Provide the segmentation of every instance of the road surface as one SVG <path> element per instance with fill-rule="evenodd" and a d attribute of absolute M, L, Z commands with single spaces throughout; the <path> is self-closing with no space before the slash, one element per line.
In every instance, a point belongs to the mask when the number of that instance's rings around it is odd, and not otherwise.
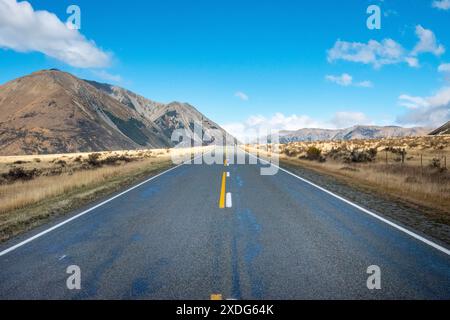
<path fill-rule="evenodd" d="M 273 176 L 260 176 L 260 168 L 267 165 L 260 163 L 256 165 L 183 165 L 139 186 L 52 230 L 47 230 L 64 219 L 43 227 L 0 246 L 0 299 L 208 299 L 219 296 L 225 299 L 450 299 L 450 257 L 447 252 L 438 249 L 374 217 L 328 193 L 283 171 Z M 66 284 L 67 268 L 72 265 L 80 266 L 81 274 L 81 290 L 69 290 Z M 367 286 L 368 266 L 379 266 L 381 273 L 381 290 L 369 290 Z M 10 251 L 4 251 L 41 232 L 46 233 Z M 84 208 L 68 217 L 83 212 Z"/>

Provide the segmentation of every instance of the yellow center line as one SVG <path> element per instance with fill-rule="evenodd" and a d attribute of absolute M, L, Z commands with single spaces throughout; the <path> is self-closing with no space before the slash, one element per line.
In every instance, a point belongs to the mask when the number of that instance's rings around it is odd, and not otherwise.
<path fill-rule="evenodd" d="M 227 150 L 225 147 L 224 158 L 224 164 L 226 167 L 227 163 Z"/>
<path fill-rule="evenodd" d="M 226 172 L 224 172 L 222 176 L 221 191 L 220 193 L 219 208 L 224 209 L 225 207 L 226 188 Z"/>
<path fill-rule="evenodd" d="M 211 294 L 211 300 L 223 300 L 222 295 L 220 294 Z"/>

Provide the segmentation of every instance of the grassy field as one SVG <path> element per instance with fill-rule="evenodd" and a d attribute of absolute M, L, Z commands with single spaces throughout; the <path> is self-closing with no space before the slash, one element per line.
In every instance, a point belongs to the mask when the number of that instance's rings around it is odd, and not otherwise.
<path fill-rule="evenodd" d="M 315 171 L 333 176 L 355 186 L 369 190 L 384 196 L 394 197 L 406 202 L 428 208 L 430 212 L 440 215 L 441 221 L 450 224 L 450 173 L 448 169 L 450 158 L 450 135 L 437 137 L 424 137 L 389 139 L 319 142 L 299 142 L 277 146 L 281 163 L 290 166 L 302 166 Z M 266 146 L 250 146 L 250 150 L 259 150 L 264 155 Z"/>
<path fill-rule="evenodd" d="M 32 156 L 0 157 L 0 242 L 8 239 L 79 207 L 130 185 L 142 179 L 158 173 L 173 166 L 171 158 L 173 152 L 180 154 L 191 154 L 192 150 L 180 150 L 174 151 L 166 149 L 162 150 L 128 151 Z"/>

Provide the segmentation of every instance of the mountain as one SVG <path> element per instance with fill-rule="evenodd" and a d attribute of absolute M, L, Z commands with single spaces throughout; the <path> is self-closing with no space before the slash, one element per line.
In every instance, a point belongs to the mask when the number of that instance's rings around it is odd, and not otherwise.
<path fill-rule="evenodd" d="M 371 139 L 395 137 L 417 136 L 426 135 L 427 131 L 425 128 L 404 128 L 396 126 L 388 126 L 384 127 L 378 126 L 355 126 L 350 128 L 333 130 L 327 129 L 302 129 L 295 131 L 280 131 L 280 142 L 283 143 L 309 141 L 345 140 L 364 139 Z"/>
<path fill-rule="evenodd" d="M 205 129 L 217 128 L 221 133 L 225 134 L 224 130 L 189 105 L 175 102 L 167 105 L 151 101 L 124 89 L 105 84 L 94 83 L 80 79 L 70 74 L 56 70 L 43 70 L 9 82 L 0 87 L 0 155 L 42 154 L 147 148 L 159 148 L 172 147 L 171 134 L 176 128 L 185 128 L 189 133 L 195 121 L 203 122 Z M 210 139 L 211 144 L 217 140 L 218 134 Z"/>
<path fill-rule="evenodd" d="M 430 135 L 441 135 L 450 134 L 450 121 L 448 122 L 442 126 L 430 133 Z"/>
<path fill-rule="evenodd" d="M 395 126 L 386 126 L 382 127 L 378 126 L 355 126 L 349 129 L 345 129 L 338 133 L 333 139 L 336 140 L 343 140 L 366 139 L 391 138 L 398 137 L 403 137 L 422 136 L 427 134 L 428 130 L 425 128 L 418 127 L 410 128 L 406 128 Z"/>
<path fill-rule="evenodd" d="M 199 141 L 198 137 L 195 133 L 194 123 L 202 124 L 203 130 L 202 134 L 207 136 L 203 139 L 210 143 L 223 140 L 228 135 L 229 138 L 233 139 L 227 132 L 218 125 L 206 117 L 191 105 L 186 103 L 174 102 L 167 104 L 158 103 L 136 94 L 130 91 L 117 86 L 103 84 L 93 81 L 88 82 L 101 91 L 123 104 L 136 111 L 142 116 L 154 123 L 160 128 L 165 136 L 170 137 L 176 129 L 185 129 L 190 136 Z"/>
<path fill-rule="evenodd" d="M 280 134 L 280 142 L 284 143 L 304 141 L 319 141 L 332 140 L 334 136 L 338 134 L 341 131 L 337 130 L 321 129 L 315 128 L 309 129 L 305 129 L 301 129 L 296 131 L 282 131 L 278 134 Z"/>

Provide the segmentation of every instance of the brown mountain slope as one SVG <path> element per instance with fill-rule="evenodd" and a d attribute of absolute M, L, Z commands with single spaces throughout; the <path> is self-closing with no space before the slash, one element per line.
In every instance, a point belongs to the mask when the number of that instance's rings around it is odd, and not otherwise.
<path fill-rule="evenodd" d="M 79 152 L 122 149 L 131 149 L 146 146 L 168 146 L 168 141 L 163 137 L 157 136 L 158 128 L 148 121 L 89 84 L 67 73 L 53 70 L 37 72 L 10 82 L 0 87 L 0 155 Z"/>
<path fill-rule="evenodd" d="M 222 128 L 211 120 L 206 117 L 190 104 L 177 102 L 173 102 L 169 104 L 158 103 L 136 94 L 128 90 L 115 86 L 89 81 L 90 84 L 127 106 L 135 110 L 144 117 L 157 125 L 167 138 L 171 139 L 174 130 L 181 129 L 185 129 L 188 135 L 195 138 L 193 139 L 199 141 L 202 139 L 194 134 L 194 123 L 201 124 L 203 130 L 204 142 L 214 143 L 222 140 L 228 137 L 230 143 L 234 139 Z M 205 136 L 205 131 L 208 133 Z"/>
<path fill-rule="evenodd" d="M 195 118 L 206 123 L 212 123 L 192 107 L 182 104 L 165 105 L 148 100 L 124 89 L 81 80 L 70 74 L 56 70 L 44 70 L 12 81 L 0 87 L 0 155 L 82 152 L 127 149 L 172 147 L 171 134 L 177 128 L 189 127 L 192 122 L 190 110 L 195 110 Z M 124 97 L 112 94 L 113 87 L 116 92 L 125 92 Z"/>

